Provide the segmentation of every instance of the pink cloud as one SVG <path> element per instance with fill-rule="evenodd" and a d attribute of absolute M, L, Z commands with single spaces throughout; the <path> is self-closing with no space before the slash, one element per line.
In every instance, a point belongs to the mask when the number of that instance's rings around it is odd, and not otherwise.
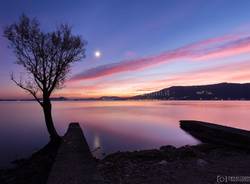
<path fill-rule="evenodd" d="M 160 64 L 173 62 L 174 60 L 183 58 L 187 58 L 195 60 L 203 60 L 216 58 L 221 57 L 225 57 L 239 54 L 244 53 L 250 51 L 250 38 L 244 34 L 240 35 L 234 34 L 236 35 L 227 35 L 220 37 L 213 38 L 190 44 L 170 51 L 167 51 L 157 55 L 131 60 L 127 60 L 116 63 L 103 65 L 82 72 L 72 77 L 70 81 L 82 80 L 93 79 L 122 72 L 126 72 L 140 70 L 149 67 L 155 66 Z"/>
<path fill-rule="evenodd" d="M 154 56 L 132 60 L 128 60 L 116 63 L 99 66 L 95 68 L 90 69 L 74 76 L 71 79 L 71 81 L 78 80 L 88 79 L 92 79 L 104 76 L 122 72 L 139 70 L 150 66 L 159 64 L 165 62 L 165 63 L 177 58 L 180 58 L 187 55 L 186 51 L 182 51 L 178 50 L 180 51 L 172 51 L 160 54 L 161 55 L 155 56 Z"/>
<path fill-rule="evenodd" d="M 125 56 L 131 58 L 131 57 L 135 57 L 137 55 L 136 52 L 132 51 L 126 51 L 124 54 Z"/>
<path fill-rule="evenodd" d="M 221 82 L 237 82 L 239 83 L 250 82 L 250 60 L 246 60 L 248 61 L 239 62 L 228 65 L 222 65 L 218 67 L 214 67 L 192 71 L 187 72 L 169 77 L 162 80 L 155 81 L 152 83 L 157 83 L 163 85 L 166 87 L 174 85 L 186 85 L 205 84 Z"/>
<path fill-rule="evenodd" d="M 195 59 L 198 60 L 206 60 L 210 59 L 226 57 L 231 56 L 237 55 L 243 53 L 249 52 L 250 50 L 250 37 L 244 37 L 246 38 L 236 40 L 214 48 L 213 48 L 205 53 L 199 53 Z"/>
<path fill-rule="evenodd" d="M 167 87 L 179 85 L 197 85 L 217 83 L 224 82 L 237 82 L 239 83 L 250 82 L 250 60 L 240 62 L 236 62 L 229 64 L 225 64 L 218 66 L 214 66 L 209 68 L 192 70 L 187 72 L 180 73 L 168 76 L 168 77 L 159 76 L 160 79 L 149 80 L 144 78 L 113 79 L 113 80 L 105 82 L 98 82 L 92 85 L 78 85 L 74 88 L 69 88 L 69 94 L 73 90 L 76 92 L 81 90 L 83 97 L 95 97 L 108 95 L 123 96 L 130 96 L 142 94 L 159 90 Z"/>

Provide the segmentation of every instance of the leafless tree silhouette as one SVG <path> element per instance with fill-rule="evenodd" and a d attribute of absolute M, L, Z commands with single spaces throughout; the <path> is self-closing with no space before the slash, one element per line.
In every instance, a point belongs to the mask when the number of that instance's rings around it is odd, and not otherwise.
<path fill-rule="evenodd" d="M 41 106 L 43 109 L 47 129 L 50 135 L 50 141 L 57 141 L 61 139 L 54 126 L 51 112 L 52 108 L 50 96 L 54 90 L 62 87 L 69 72 L 72 63 L 80 60 L 85 57 L 85 50 L 86 42 L 80 36 L 76 36 L 71 33 L 71 27 L 67 25 L 62 25 L 52 32 L 45 32 L 41 31 L 39 22 L 35 19 L 31 19 L 24 15 L 22 15 L 17 23 L 13 23 L 5 28 L 4 35 L 10 42 L 10 46 L 13 50 L 17 59 L 16 63 L 24 68 L 26 72 L 25 76 L 20 77 L 20 80 L 16 80 L 12 73 L 11 78 L 15 83 L 18 86 L 30 93 Z"/>

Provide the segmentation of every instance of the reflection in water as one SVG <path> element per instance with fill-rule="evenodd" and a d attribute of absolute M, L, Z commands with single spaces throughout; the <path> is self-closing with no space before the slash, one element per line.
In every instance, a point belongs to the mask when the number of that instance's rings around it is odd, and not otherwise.
<path fill-rule="evenodd" d="M 94 148 L 99 148 L 101 146 L 100 141 L 100 139 L 98 135 L 94 135 L 94 140 L 93 144 Z"/>
<path fill-rule="evenodd" d="M 248 122 L 250 115 L 249 111 L 250 107 L 250 102 L 242 101 L 219 101 L 215 102 L 195 101 L 111 101 L 107 102 L 99 101 L 94 101 L 90 102 L 53 102 L 53 114 L 55 122 L 55 126 L 62 136 L 65 132 L 69 122 L 79 122 L 83 130 L 91 150 L 95 150 L 99 147 L 101 148 L 93 152 L 95 156 L 100 158 L 103 153 L 109 153 L 117 151 L 135 150 L 157 148 L 163 145 L 171 144 L 178 147 L 188 144 L 197 144 L 198 142 L 179 128 L 179 120 L 184 119 L 192 119 L 206 121 L 236 127 L 250 130 L 250 125 Z M 38 104 L 34 102 L 0 102 L 0 165 L 6 164 L 11 160 L 28 155 L 38 149 L 48 141 L 48 136 L 44 122 L 42 112 Z"/>
<path fill-rule="evenodd" d="M 90 151 L 92 151 L 92 155 L 93 153 L 96 157 L 101 158 L 104 153 L 103 154 L 103 150 L 101 146 L 101 142 L 100 138 L 98 134 L 94 134 L 94 140 L 92 144 L 94 145 L 92 146 L 90 146 L 94 149 Z"/>

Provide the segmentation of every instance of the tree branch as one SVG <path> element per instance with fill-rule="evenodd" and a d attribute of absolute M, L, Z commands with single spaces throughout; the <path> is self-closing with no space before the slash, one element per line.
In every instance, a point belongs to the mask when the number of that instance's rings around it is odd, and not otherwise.
<path fill-rule="evenodd" d="M 13 74 L 11 74 L 11 79 L 16 85 L 25 90 L 29 92 L 42 107 L 43 107 L 43 104 L 39 99 L 36 94 L 37 94 L 37 91 L 35 91 L 27 87 L 25 87 L 21 81 L 19 82 L 17 82 L 14 78 Z"/>

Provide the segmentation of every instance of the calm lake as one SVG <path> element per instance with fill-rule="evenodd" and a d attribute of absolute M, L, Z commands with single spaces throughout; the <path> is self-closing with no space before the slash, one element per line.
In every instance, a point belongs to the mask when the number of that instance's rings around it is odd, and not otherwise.
<path fill-rule="evenodd" d="M 184 119 L 192 119 L 211 122 L 240 128 L 250 130 L 250 101 L 87 101 L 89 102 L 70 101 L 66 102 L 53 102 L 53 115 L 56 128 L 62 136 L 65 132 L 69 123 L 75 121 L 80 123 L 90 147 L 92 151 L 99 147 L 101 147 L 93 154 L 100 159 L 102 155 L 118 151 L 147 149 L 158 148 L 163 145 L 173 145 L 178 147 L 189 144 L 192 145 L 200 143 L 179 128 L 179 120 Z M 48 136 L 40 106 L 35 102 L 0 102 L 0 167 L 6 166 L 11 161 L 23 157 L 28 156 L 33 152 L 37 150 L 48 142 Z"/>

